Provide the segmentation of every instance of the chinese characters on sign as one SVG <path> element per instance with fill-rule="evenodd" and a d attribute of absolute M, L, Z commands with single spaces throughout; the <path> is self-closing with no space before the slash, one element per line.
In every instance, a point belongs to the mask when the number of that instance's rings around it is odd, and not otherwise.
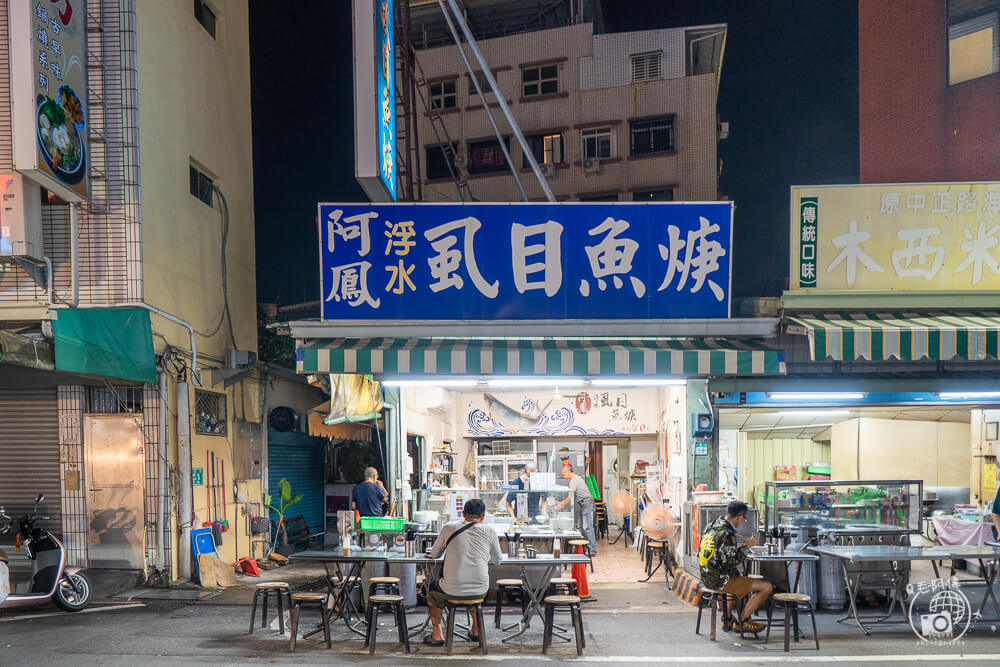
<path fill-rule="evenodd" d="M 10 49 L 12 107 L 14 119 L 14 167 L 69 201 L 80 201 L 87 197 L 87 124 L 86 25 L 84 0 L 36 0 L 10 3 L 11 32 Z"/>
<path fill-rule="evenodd" d="M 828 290 L 995 290 L 1000 288 L 1000 183 L 840 186 L 793 188 L 793 224 L 792 271 L 798 278 L 798 287 Z M 820 209 L 823 216 L 823 226 L 818 225 Z"/>
<path fill-rule="evenodd" d="M 397 186 L 395 157 L 396 149 L 395 129 L 396 125 L 395 112 L 396 101 L 395 92 L 394 24 L 393 17 L 394 5 L 393 0 L 376 0 L 376 62 L 377 82 L 378 136 L 379 152 L 378 161 L 380 178 L 394 200 Z"/>
<path fill-rule="evenodd" d="M 327 319 L 528 319 L 728 317 L 731 262 L 731 203 L 652 203 L 648 204 L 489 204 L 419 205 L 320 204 L 319 211 L 321 226 L 323 315 Z"/>

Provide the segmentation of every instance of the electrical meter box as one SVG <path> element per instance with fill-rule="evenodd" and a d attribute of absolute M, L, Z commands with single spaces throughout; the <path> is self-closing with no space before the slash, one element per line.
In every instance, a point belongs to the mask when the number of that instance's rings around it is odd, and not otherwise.
<path fill-rule="evenodd" d="M 44 254 L 42 238 L 40 187 L 37 183 L 19 173 L 14 172 L 0 174 L 0 198 L 2 202 L 0 209 L 0 257 L 23 257 L 41 261 Z"/>

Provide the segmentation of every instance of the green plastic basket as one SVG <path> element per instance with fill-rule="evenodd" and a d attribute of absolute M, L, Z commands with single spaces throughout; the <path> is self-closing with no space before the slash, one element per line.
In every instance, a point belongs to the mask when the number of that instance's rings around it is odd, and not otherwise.
<path fill-rule="evenodd" d="M 589 475 L 585 477 L 585 482 L 591 495 L 593 499 L 597 500 L 600 499 L 600 493 L 597 484 L 596 479 L 594 475 Z"/>
<path fill-rule="evenodd" d="M 406 523 L 404 518 L 374 516 L 362 516 L 360 519 L 360 530 L 370 532 L 402 532 Z"/>

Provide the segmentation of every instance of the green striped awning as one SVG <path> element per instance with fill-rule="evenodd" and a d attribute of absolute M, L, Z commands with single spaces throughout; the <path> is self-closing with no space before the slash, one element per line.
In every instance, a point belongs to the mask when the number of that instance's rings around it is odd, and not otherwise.
<path fill-rule="evenodd" d="M 297 373 L 352 373 L 418 376 L 495 376 L 499 375 L 542 376 L 700 376 L 784 374 L 784 353 L 757 341 L 705 339 L 582 340 L 578 339 L 509 339 L 333 338 L 297 341 Z"/>
<path fill-rule="evenodd" d="M 835 313 L 786 316 L 789 323 L 803 327 L 809 339 L 812 359 L 854 360 L 860 358 L 871 360 L 918 360 L 926 358 L 934 360 L 998 358 L 998 333 L 1000 329 L 1000 314 L 992 312 L 972 314 L 929 313 Z"/>

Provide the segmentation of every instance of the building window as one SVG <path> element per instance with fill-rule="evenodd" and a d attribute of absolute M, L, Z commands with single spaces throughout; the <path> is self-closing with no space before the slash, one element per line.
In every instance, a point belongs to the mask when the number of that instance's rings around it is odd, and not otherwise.
<path fill-rule="evenodd" d="M 616 194 L 593 195 L 595 196 L 581 195 L 579 197 L 579 201 L 584 202 L 605 202 L 618 201 L 620 197 Z"/>
<path fill-rule="evenodd" d="M 137 413 L 143 413 L 143 389 L 139 387 L 127 387 L 108 385 L 104 387 L 87 387 L 87 404 L 84 412 L 104 414 Z"/>
<path fill-rule="evenodd" d="M 484 94 L 491 94 L 492 92 L 484 72 L 476 72 L 475 77 L 476 81 Z M 478 95 L 475 84 L 470 79 L 469 86 L 469 93 L 470 97 Z M 496 76 L 494 72 L 494 80 Z"/>
<path fill-rule="evenodd" d="M 468 173 L 484 173 L 504 170 L 508 167 L 501 144 L 495 139 L 487 140 L 468 143 Z M 509 147 L 509 140 L 505 138 L 505 144 Z"/>
<path fill-rule="evenodd" d="M 204 0 L 194 0 L 194 16 L 197 20 L 211 36 L 214 40 L 216 37 L 216 27 L 217 17 L 214 11 L 206 4 Z"/>
<path fill-rule="evenodd" d="M 630 155 L 638 155 L 672 151 L 674 147 L 673 140 L 673 115 L 654 118 L 630 121 Z"/>
<path fill-rule="evenodd" d="M 213 207 L 213 195 L 214 183 L 211 177 L 192 165 L 189 166 L 190 193 L 208 206 Z"/>
<path fill-rule="evenodd" d="M 646 53 L 637 54 L 631 55 L 632 76 L 632 81 L 637 82 L 661 79 L 661 71 L 662 53 L 659 51 Z"/>
<path fill-rule="evenodd" d="M 610 127 L 605 127 L 586 130 L 582 130 L 581 134 L 582 140 L 582 150 L 583 158 L 600 159 L 610 158 L 612 155 L 612 147 L 611 143 L 612 131 Z"/>
<path fill-rule="evenodd" d="M 948 0 L 948 35 L 949 85 L 953 85 L 1000 71 L 1000 7 L 999 0 Z"/>
<path fill-rule="evenodd" d="M 445 144 L 429 146 L 425 147 L 426 159 L 426 175 L 428 179 L 451 178 L 454 172 L 457 176 L 457 171 L 455 167 L 455 158 L 457 151 L 457 144 Z"/>
<path fill-rule="evenodd" d="M 432 109 L 440 109 L 455 108 L 457 105 L 457 79 L 450 79 L 451 80 L 433 82 L 429 85 L 430 99 L 430 104 Z"/>
<path fill-rule="evenodd" d="M 563 142 L 563 136 L 560 132 L 555 134 L 535 135 L 526 137 L 527 142 L 536 161 L 540 164 L 560 164 L 564 161 Z M 526 155 L 523 158 L 523 167 L 527 168 L 531 166 Z"/>
<path fill-rule="evenodd" d="M 196 432 L 201 434 L 225 436 L 227 432 L 226 395 L 200 390 L 195 390 L 195 420 Z"/>
<path fill-rule="evenodd" d="M 559 92 L 559 78 L 558 74 L 559 68 L 557 64 L 522 68 L 522 93 L 524 97 L 536 96 L 555 93 Z"/>
<path fill-rule="evenodd" d="M 657 190 L 635 192 L 632 193 L 632 200 L 636 202 L 657 201 L 673 201 L 674 199 L 672 189 L 663 189 Z"/>

